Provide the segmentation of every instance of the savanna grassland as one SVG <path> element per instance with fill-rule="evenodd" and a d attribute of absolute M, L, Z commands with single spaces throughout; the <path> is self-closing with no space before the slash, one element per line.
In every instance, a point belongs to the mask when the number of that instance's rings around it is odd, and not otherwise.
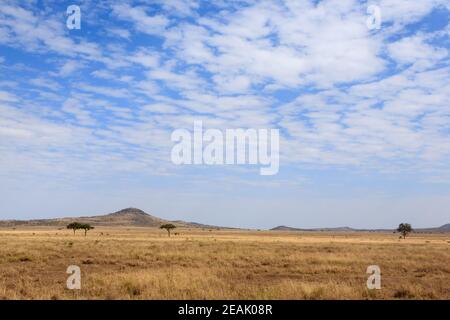
<path fill-rule="evenodd" d="M 72 231 L 37 227 L 33 229 L 0 229 L 0 299 L 450 299 L 450 234 L 431 235 L 413 234 L 405 240 L 399 239 L 397 234 L 365 233 L 327 233 L 176 229 L 177 234 L 169 238 L 164 230 L 149 228 L 98 228 L 89 232 L 86 238 L 81 230 L 74 236 Z M 69 265 L 79 265 L 82 273 L 82 290 L 67 290 L 66 285 L 67 276 L 66 270 Z M 382 272 L 382 290 L 368 290 L 366 286 L 368 265 L 379 265 Z"/>

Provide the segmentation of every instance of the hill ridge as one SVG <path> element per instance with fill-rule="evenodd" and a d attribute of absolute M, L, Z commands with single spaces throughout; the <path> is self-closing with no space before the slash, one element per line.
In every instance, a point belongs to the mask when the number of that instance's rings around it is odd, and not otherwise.
<path fill-rule="evenodd" d="M 389 228 L 381 229 L 366 229 L 352 228 L 347 226 L 343 227 L 316 228 L 303 228 L 291 227 L 283 225 L 280 225 L 269 230 L 282 231 L 305 231 L 328 232 L 394 232 L 396 228 L 388 229 Z M 450 232 L 450 222 L 449 224 L 445 224 L 439 227 L 425 228 L 413 228 L 414 231 L 418 233 L 426 233 L 430 232 L 435 233 Z"/>
<path fill-rule="evenodd" d="M 164 219 L 151 215 L 140 209 L 131 207 L 130 207 L 114 212 L 102 215 L 71 217 L 44 219 L 22 220 L 0 220 L 0 227 L 33 226 L 64 226 L 72 222 L 88 223 L 97 226 L 121 226 L 154 227 L 158 227 L 165 223 L 171 223 L 179 227 L 206 228 L 220 228 L 220 227 L 201 224 L 193 222 L 186 222 L 179 220 L 173 221 Z"/>

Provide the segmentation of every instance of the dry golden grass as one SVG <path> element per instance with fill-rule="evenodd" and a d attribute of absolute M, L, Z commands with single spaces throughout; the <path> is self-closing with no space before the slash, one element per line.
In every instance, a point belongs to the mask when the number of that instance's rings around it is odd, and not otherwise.
<path fill-rule="evenodd" d="M 71 231 L 46 228 L 36 229 L 0 230 L 0 298 L 5 299 L 394 299 L 450 299 L 450 235 L 413 235 L 405 240 L 399 240 L 396 234 L 359 233 L 345 234 L 274 232 L 263 231 L 195 230 L 176 229 L 179 235 L 168 238 L 164 230 L 153 229 L 99 228 L 89 232 L 86 238 L 81 231 L 74 237 Z M 66 290 L 66 270 L 69 265 L 79 265 L 82 271 L 82 290 Z M 367 265 L 380 265 L 382 273 L 382 290 L 370 290 L 366 289 Z"/>

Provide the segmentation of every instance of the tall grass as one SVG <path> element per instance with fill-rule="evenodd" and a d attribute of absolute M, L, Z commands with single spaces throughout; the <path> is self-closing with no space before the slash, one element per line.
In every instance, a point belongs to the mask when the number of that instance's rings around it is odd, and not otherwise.
<path fill-rule="evenodd" d="M 393 234 L 345 234 L 239 231 L 178 230 L 179 235 L 168 238 L 164 230 L 137 228 L 96 229 L 85 237 L 81 234 L 73 236 L 71 231 L 40 228 L 42 229 L 0 230 L 0 299 L 7 299 L 450 299 L 450 250 L 449 235 L 415 235 L 403 241 Z M 66 268 L 70 265 L 79 265 L 82 271 L 82 290 L 66 290 Z M 366 267 L 374 264 L 379 265 L 382 272 L 382 290 L 368 290 L 366 286 Z"/>

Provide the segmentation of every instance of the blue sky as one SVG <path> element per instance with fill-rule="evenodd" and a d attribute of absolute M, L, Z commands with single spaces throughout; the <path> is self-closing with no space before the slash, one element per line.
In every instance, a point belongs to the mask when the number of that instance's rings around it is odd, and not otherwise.
<path fill-rule="evenodd" d="M 229 226 L 268 228 L 278 225 L 305 227 L 393 227 L 403 221 L 418 227 L 435 226 L 450 222 L 450 5 L 445 0 L 421 1 L 388 0 L 374 1 L 197 1 L 193 0 L 119 1 L 17 1 L 2 0 L 0 9 L 0 219 L 18 219 L 101 214 L 134 205 L 160 217 Z M 280 172 L 274 176 L 259 176 L 259 166 L 175 166 L 171 161 L 171 131 L 181 128 L 192 128 L 194 120 L 202 120 L 205 127 L 222 129 L 235 128 L 280 128 Z M 81 7 L 81 30 L 68 30 L 66 8 L 74 4 Z M 366 27 L 368 5 L 378 5 L 382 23 L 379 30 Z"/>

